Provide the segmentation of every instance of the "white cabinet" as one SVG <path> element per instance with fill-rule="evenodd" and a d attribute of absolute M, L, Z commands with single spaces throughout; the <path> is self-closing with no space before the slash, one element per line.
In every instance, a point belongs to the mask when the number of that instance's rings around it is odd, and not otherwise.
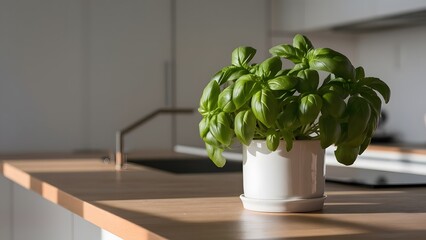
<path fill-rule="evenodd" d="M 410 1 L 404 0 L 376 0 L 377 2 L 377 15 L 382 16 L 386 15 L 399 14 L 410 12 L 421 11 L 426 9 L 426 1 L 424 0 L 408 0 Z"/>
<path fill-rule="evenodd" d="M 35 240 L 84 240 L 88 239 L 93 240 L 121 240 L 121 238 L 111 233 L 96 226 L 62 207 L 48 201 L 37 194 L 14 183 L 0 175 L 0 240 L 26 240 L 30 239 Z"/>
<path fill-rule="evenodd" d="M 158 108 L 166 106 L 166 81 L 170 79 L 171 43 L 171 0 L 149 0 L 109 1 L 97 0 L 19 1 L 5 0 L 0 3 L 0 152 L 31 152 L 70 151 L 80 149 L 113 149 L 116 131 Z M 126 145 L 130 148 L 134 147 L 167 148 L 171 147 L 171 121 L 169 117 L 156 119 L 139 131 L 131 134 Z"/>
<path fill-rule="evenodd" d="M 298 31 L 305 28 L 305 1 L 303 0 L 294 1 L 278 0 L 271 0 L 271 29 L 276 32 L 277 31 Z"/>
<path fill-rule="evenodd" d="M 249 0 L 222 0 L 218 1 L 200 0 L 178 0 L 176 8 L 176 56 L 177 70 L 176 74 L 177 88 L 177 106 L 197 109 L 202 91 L 205 86 L 219 69 L 230 64 L 232 49 L 242 45 L 252 46 L 258 50 L 258 60 L 266 56 L 268 45 L 267 38 L 268 26 L 267 5 L 265 1 Z M 191 116 L 177 116 L 177 144 L 197 146 L 204 146 L 198 134 L 198 124 L 201 115 L 197 113 Z"/>
<path fill-rule="evenodd" d="M 64 151 L 84 147 L 85 141 L 83 131 L 85 122 L 82 117 L 84 100 L 82 89 L 86 87 L 81 77 L 82 70 L 81 27 L 81 5 L 83 0 L 71 1 L 67 0 L 49 1 L 21 1 L 5 0 L 0 2 L 0 134 L 0 152 L 33 151 Z"/>
<path fill-rule="evenodd" d="M 305 0 L 305 12 L 304 16 L 305 26 L 306 29 L 313 29 L 350 23 L 373 17 L 375 12 L 376 6 L 376 2 L 369 0 L 359 0 L 355 1 L 347 0 L 333 0 L 317 1 Z"/>
<path fill-rule="evenodd" d="M 288 0 L 273 0 L 271 5 L 272 17 L 272 29 L 275 31 L 285 31 L 292 32 L 317 30 L 340 26 L 347 24 L 366 21 L 369 20 L 413 11 L 417 11 L 426 9 L 426 0 L 414 0 L 410 1 L 400 0 L 359 0 L 355 1 L 351 0 L 300 0 L 296 1 Z"/>
<path fill-rule="evenodd" d="M 12 182 L 7 179 L 1 175 L 0 176 L 0 239 L 3 240 L 12 240 Z"/>
<path fill-rule="evenodd" d="M 72 231 L 72 214 L 61 207 L 45 200 L 35 193 L 27 190 L 20 186 L 14 184 L 13 189 L 13 240 L 26 240 L 30 239 L 35 240 L 73 240 Z"/>
<path fill-rule="evenodd" d="M 88 34 L 89 46 L 89 80 L 89 118 L 90 144 L 92 148 L 113 149 L 115 136 L 115 131 L 127 126 L 150 112 L 166 105 L 166 85 L 171 58 L 171 27 L 170 0 L 148 0 L 114 1 L 92 0 L 90 6 L 90 26 Z M 162 149 L 171 147 L 171 124 L 170 117 L 160 117 L 128 136 L 126 148 L 138 148 L 145 147 Z"/>
<path fill-rule="evenodd" d="M 114 149 L 115 132 L 158 108 L 173 105 L 170 101 L 170 88 L 172 77 L 176 82 L 176 106 L 197 108 L 202 89 L 217 70 L 230 62 L 230 52 L 240 45 L 250 45 L 258 49 L 259 55 L 265 57 L 269 26 L 267 2 L 255 0 L 210 1 L 204 0 L 130 0 L 126 1 L 100 0 L 17 1 L 5 0 L 0 2 L 0 130 L 0 152 L 31 152 L 70 151 L 82 149 Z M 169 149 L 172 145 L 172 117 L 160 116 L 126 137 L 126 151 L 134 149 Z M 198 135 L 199 113 L 192 116 L 178 116 L 177 121 L 177 143 L 194 145 L 201 144 Z"/>

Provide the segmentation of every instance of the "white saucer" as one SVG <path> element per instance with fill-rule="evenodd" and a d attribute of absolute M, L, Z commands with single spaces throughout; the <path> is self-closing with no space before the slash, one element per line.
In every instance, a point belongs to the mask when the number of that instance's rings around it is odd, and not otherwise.
<path fill-rule="evenodd" d="M 324 200 L 326 199 L 326 195 L 319 198 L 303 199 L 278 200 L 254 199 L 245 197 L 243 193 L 240 197 L 242 201 L 244 208 L 249 210 L 265 212 L 308 212 L 317 211 L 322 209 L 324 204 Z"/>

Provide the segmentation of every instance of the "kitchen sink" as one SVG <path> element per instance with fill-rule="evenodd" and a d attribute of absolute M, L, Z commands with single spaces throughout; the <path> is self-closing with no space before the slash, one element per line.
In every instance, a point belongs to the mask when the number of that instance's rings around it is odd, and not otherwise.
<path fill-rule="evenodd" d="M 206 158 L 193 158 L 189 159 L 129 159 L 128 162 L 134 164 L 136 164 L 156 169 L 177 174 L 186 174 L 209 173 L 221 173 L 238 172 L 242 172 L 242 163 L 238 161 L 227 161 L 224 167 L 220 168 L 216 167 L 210 159 Z"/>

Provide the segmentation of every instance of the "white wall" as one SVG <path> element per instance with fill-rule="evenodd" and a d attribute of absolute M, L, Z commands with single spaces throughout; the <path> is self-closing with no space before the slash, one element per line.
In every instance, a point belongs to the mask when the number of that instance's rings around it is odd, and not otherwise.
<path fill-rule="evenodd" d="M 387 111 L 389 117 L 388 122 L 385 126 L 388 133 L 396 133 L 400 140 L 405 142 L 422 144 L 426 143 L 426 127 L 424 118 L 426 113 L 426 77 L 425 73 L 426 65 L 426 26 L 409 28 L 363 34 L 358 36 L 357 47 L 358 61 L 368 70 L 366 75 L 376 76 L 387 82 L 392 90 L 390 103 L 384 106 L 384 110 Z"/>

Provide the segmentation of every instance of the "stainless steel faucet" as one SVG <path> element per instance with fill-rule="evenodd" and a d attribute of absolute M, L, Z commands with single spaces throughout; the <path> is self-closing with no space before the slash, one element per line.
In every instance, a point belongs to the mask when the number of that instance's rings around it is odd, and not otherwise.
<path fill-rule="evenodd" d="M 124 140 L 124 136 L 135 129 L 142 125 L 159 114 L 184 114 L 193 113 L 195 110 L 188 108 L 161 108 L 151 113 L 137 121 L 122 129 L 116 132 L 116 141 L 115 162 L 115 166 L 116 170 L 122 170 L 126 163 L 126 157 L 123 152 L 124 144 L 123 146 Z"/>

